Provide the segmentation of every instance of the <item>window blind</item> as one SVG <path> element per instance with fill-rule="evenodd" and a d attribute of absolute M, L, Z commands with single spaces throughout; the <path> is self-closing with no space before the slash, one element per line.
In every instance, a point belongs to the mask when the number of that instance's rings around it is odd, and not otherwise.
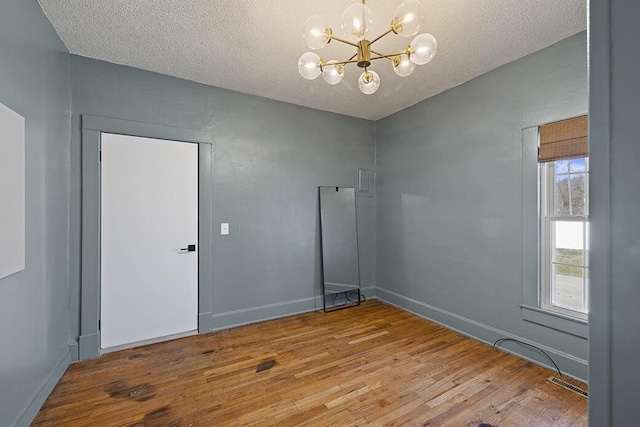
<path fill-rule="evenodd" d="M 587 115 L 574 118 L 540 126 L 540 142 L 538 160 L 540 162 L 548 162 L 567 158 L 584 157 L 588 156 L 588 117 Z"/>

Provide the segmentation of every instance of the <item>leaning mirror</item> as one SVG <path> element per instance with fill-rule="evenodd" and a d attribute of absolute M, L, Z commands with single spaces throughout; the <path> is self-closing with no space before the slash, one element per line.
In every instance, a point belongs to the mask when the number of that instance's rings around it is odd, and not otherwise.
<path fill-rule="evenodd" d="M 322 265 L 323 305 L 325 312 L 349 307 L 360 304 L 360 286 L 355 199 L 355 189 L 347 187 L 319 187 L 320 217 Z"/>

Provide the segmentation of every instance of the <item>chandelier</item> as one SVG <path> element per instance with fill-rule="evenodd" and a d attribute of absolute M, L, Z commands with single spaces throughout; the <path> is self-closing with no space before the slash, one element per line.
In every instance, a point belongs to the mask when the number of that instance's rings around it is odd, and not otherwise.
<path fill-rule="evenodd" d="M 425 15 L 424 8 L 419 0 L 406 0 L 397 7 L 389 29 L 370 41 L 365 38 L 373 24 L 373 15 L 371 9 L 363 2 L 353 4 L 344 11 L 342 18 L 342 28 L 347 39 L 336 37 L 324 18 L 315 15 L 308 18 L 304 24 L 303 37 L 308 47 L 314 50 L 321 49 L 333 40 L 355 47 L 357 51 L 350 59 L 341 61 L 333 60 L 325 61 L 314 52 L 303 53 L 298 62 L 298 70 L 304 79 L 313 80 L 321 75 L 328 84 L 335 85 L 341 82 L 344 76 L 346 64 L 354 63 L 364 70 L 358 79 L 358 86 L 363 94 L 372 94 L 377 91 L 380 85 L 380 77 L 375 71 L 369 70 L 372 61 L 380 59 L 389 60 L 396 74 L 402 77 L 410 75 L 414 70 L 416 65 L 423 65 L 431 61 L 436 53 L 437 46 L 436 39 L 430 34 L 423 33 L 414 38 L 404 51 L 386 54 L 373 50 L 374 43 L 391 33 L 405 37 L 412 37 L 420 31 Z"/>

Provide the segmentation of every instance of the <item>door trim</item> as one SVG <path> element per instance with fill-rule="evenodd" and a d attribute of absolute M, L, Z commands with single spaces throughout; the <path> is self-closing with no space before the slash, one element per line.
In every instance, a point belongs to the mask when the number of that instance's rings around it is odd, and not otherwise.
<path fill-rule="evenodd" d="M 95 357 L 100 354 L 100 330 L 99 325 L 100 303 L 100 150 L 102 133 L 108 133 L 192 143 L 198 143 L 198 213 L 199 217 L 198 230 L 198 333 L 205 333 L 212 330 L 212 308 L 211 299 L 212 265 L 211 253 L 212 245 L 212 136 L 210 132 L 86 115 L 81 116 L 82 127 L 81 218 L 81 261 L 79 360 Z"/>

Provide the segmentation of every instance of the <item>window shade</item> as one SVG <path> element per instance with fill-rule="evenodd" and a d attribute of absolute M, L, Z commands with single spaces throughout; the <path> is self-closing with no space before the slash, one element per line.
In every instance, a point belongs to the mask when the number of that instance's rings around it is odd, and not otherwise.
<path fill-rule="evenodd" d="M 561 121 L 540 126 L 540 141 L 539 154 L 538 158 L 539 162 L 548 162 L 567 158 L 584 157 L 588 156 L 588 116 L 583 116 Z"/>

